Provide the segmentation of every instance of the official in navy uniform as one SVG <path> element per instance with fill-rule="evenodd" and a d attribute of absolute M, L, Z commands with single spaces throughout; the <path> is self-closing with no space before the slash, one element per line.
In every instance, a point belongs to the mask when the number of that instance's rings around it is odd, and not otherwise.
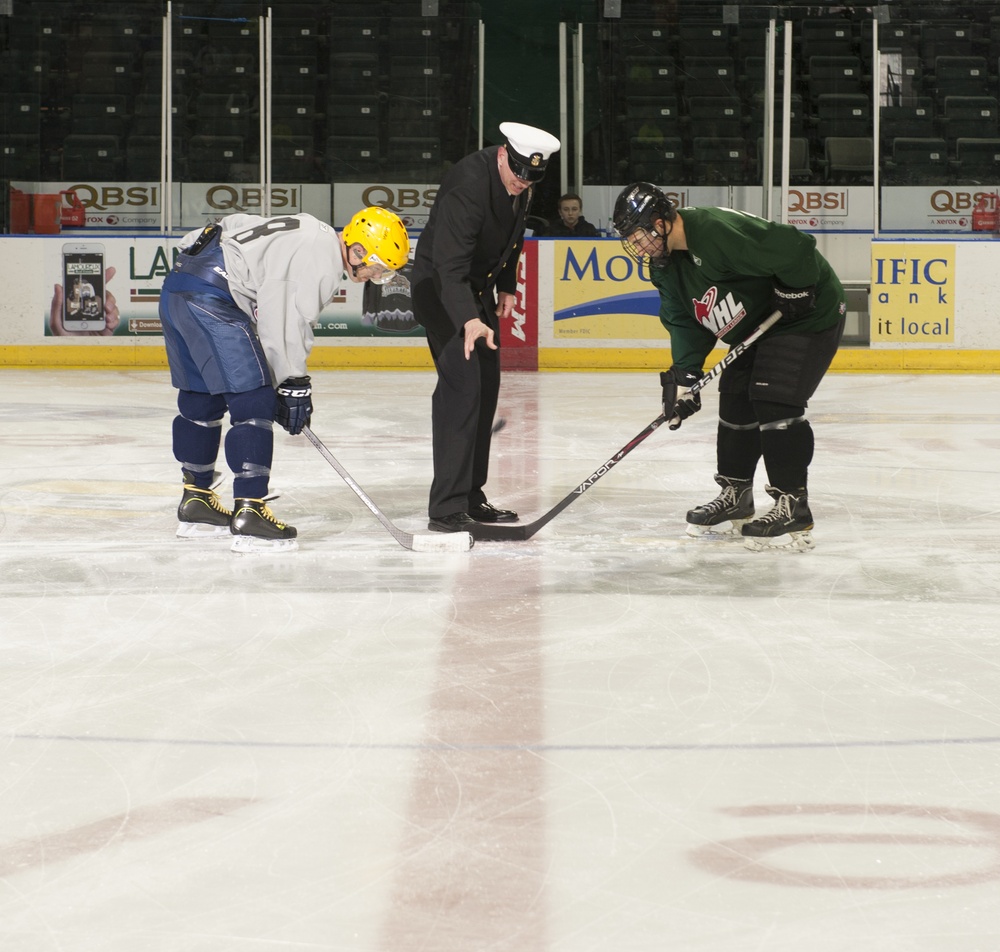
<path fill-rule="evenodd" d="M 534 184 L 543 178 L 551 154 L 560 148 L 559 140 L 545 131 L 519 123 L 501 123 L 504 145 L 488 147 L 465 157 L 445 173 L 425 227 L 418 240 L 411 282 L 414 317 L 425 329 L 439 380 L 432 397 L 433 477 L 429 500 L 429 529 L 443 532 L 472 531 L 477 523 L 515 522 L 517 512 L 492 507 L 482 489 L 487 481 L 492 428 L 500 387 L 499 321 L 510 318 L 516 296 L 516 273 Z"/>

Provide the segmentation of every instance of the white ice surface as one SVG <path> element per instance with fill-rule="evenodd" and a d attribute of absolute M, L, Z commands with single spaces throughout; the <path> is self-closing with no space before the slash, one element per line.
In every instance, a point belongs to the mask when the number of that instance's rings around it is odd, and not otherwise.
<path fill-rule="evenodd" d="M 300 531 L 300 551 L 283 557 L 237 557 L 222 543 L 174 538 L 180 474 L 169 449 L 174 396 L 164 372 L 2 371 L 0 382 L 0 948 L 5 952 L 482 952 L 855 952 L 996 952 L 1000 947 L 1000 377 L 829 375 L 808 411 L 818 439 L 810 486 L 817 550 L 803 554 L 757 553 L 683 537 L 685 510 L 714 496 L 715 387 L 705 395 L 705 410 L 673 434 L 662 427 L 527 543 L 479 543 L 468 553 L 418 553 L 401 547 L 306 440 L 276 431 L 273 510 Z M 489 497 L 531 522 L 561 500 L 657 415 L 656 374 L 512 374 L 505 374 Z M 430 465 L 429 373 L 315 372 L 315 432 L 392 521 L 407 532 L 425 532 Z"/>

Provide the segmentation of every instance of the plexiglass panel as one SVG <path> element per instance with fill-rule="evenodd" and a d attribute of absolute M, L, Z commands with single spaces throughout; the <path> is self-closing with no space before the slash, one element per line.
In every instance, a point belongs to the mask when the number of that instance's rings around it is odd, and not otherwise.
<path fill-rule="evenodd" d="M 154 226 L 165 154 L 171 156 L 166 178 L 177 184 L 231 185 L 237 204 L 266 179 L 285 196 L 324 187 L 334 215 L 338 185 L 351 202 L 375 185 L 399 194 L 432 190 L 449 165 L 483 144 L 498 142 L 498 122 L 511 118 L 543 125 L 564 139 L 564 150 L 535 198 L 539 217 L 553 217 L 561 191 L 619 187 L 635 179 L 648 179 L 678 192 L 714 187 L 729 201 L 778 217 L 764 184 L 821 190 L 876 186 L 879 228 L 917 231 L 967 228 L 973 206 L 998 186 L 1000 19 L 995 3 L 842 5 L 661 2 L 591 0 L 555 5 L 514 0 L 498 6 L 461 0 L 311 3 L 171 4 L 134 2 L 125 7 L 19 0 L 0 19 L 0 206 L 5 231 L 34 231 L 34 197 L 78 188 L 89 209 L 106 209 L 101 225 Z M 103 200 L 131 189 L 145 200 L 146 218 Z M 164 107 L 169 102 L 172 137 L 164 148 Z M 776 93 L 768 126 L 768 81 Z M 928 202 L 928 214 L 914 214 L 915 203 Z M 164 24 L 170 44 L 164 65 Z"/>

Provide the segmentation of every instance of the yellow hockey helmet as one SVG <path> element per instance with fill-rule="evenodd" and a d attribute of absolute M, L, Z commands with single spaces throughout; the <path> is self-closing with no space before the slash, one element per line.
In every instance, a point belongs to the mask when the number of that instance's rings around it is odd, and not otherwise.
<path fill-rule="evenodd" d="M 343 230 L 343 239 L 348 248 L 355 244 L 360 244 L 365 252 L 362 266 L 379 266 L 394 271 L 399 270 L 407 263 L 409 255 L 409 239 L 404 225 L 396 214 L 378 206 L 370 206 L 357 213 Z"/>

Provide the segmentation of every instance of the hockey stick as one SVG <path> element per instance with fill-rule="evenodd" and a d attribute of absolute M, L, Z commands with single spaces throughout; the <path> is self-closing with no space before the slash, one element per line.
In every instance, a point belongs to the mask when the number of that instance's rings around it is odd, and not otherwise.
<path fill-rule="evenodd" d="M 526 541 L 577 499 L 658 428 L 668 420 L 664 413 L 660 415 L 548 512 L 532 523 L 521 526 L 478 525 L 474 530 L 474 539 L 489 541 Z M 690 388 L 691 393 L 699 392 L 728 367 L 781 318 L 781 311 L 775 311 L 766 319 L 744 340 L 733 346 L 726 355 Z"/>
<path fill-rule="evenodd" d="M 400 545 L 409 550 L 421 552 L 467 551 L 473 546 L 473 539 L 468 532 L 425 534 L 414 535 L 398 528 L 386 517 L 374 502 L 337 460 L 319 438 L 311 431 L 310 427 L 304 426 L 302 432 L 324 458 L 343 479 Z"/>

